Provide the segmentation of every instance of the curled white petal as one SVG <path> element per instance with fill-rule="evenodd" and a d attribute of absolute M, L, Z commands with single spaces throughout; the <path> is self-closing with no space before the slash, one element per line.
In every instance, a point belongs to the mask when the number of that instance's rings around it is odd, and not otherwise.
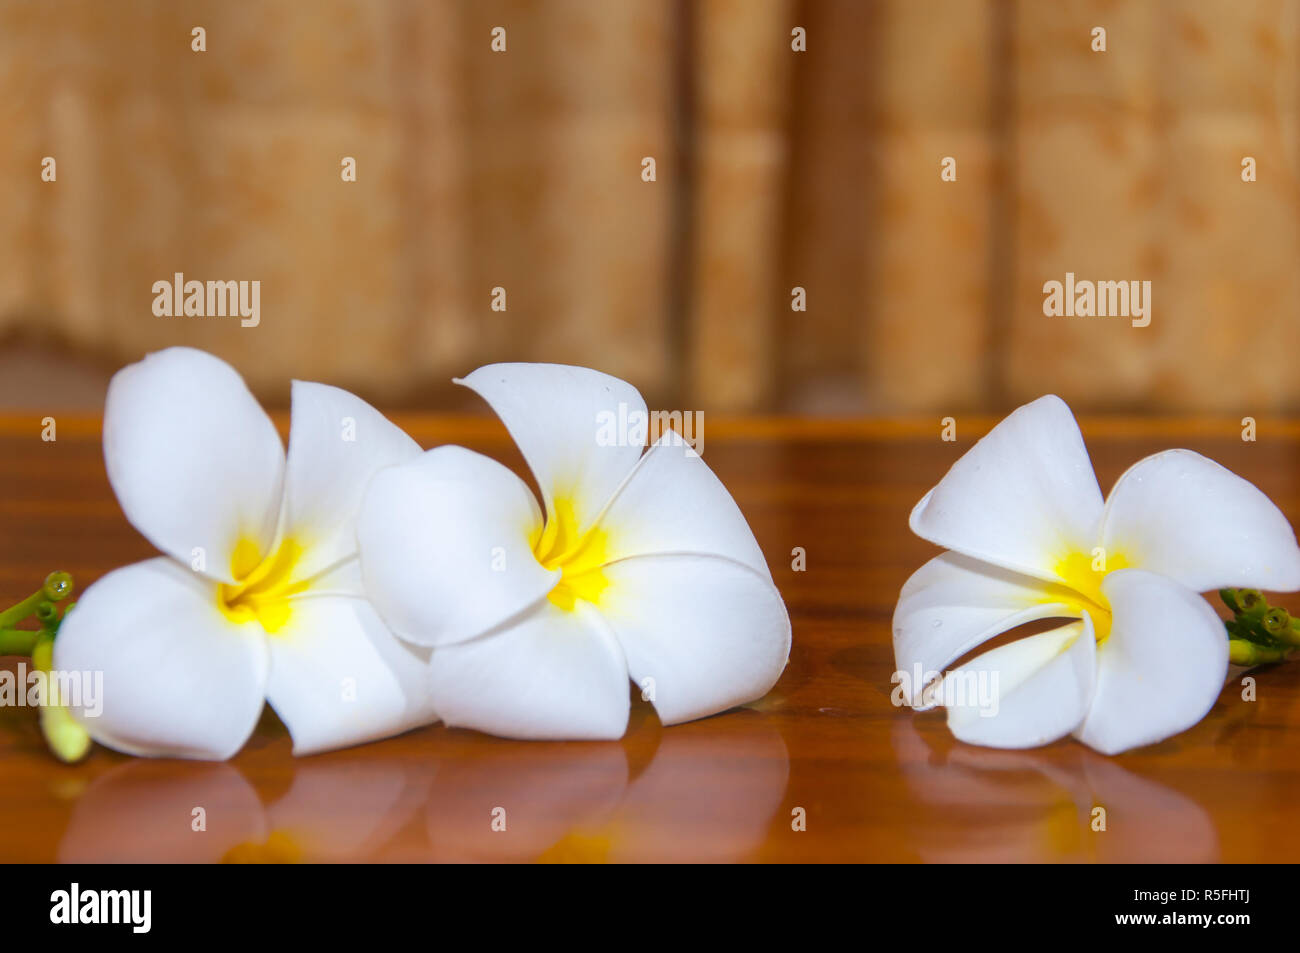
<path fill-rule="evenodd" d="M 1060 602 L 1052 602 L 1046 586 L 1040 581 L 951 551 L 929 561 L 905 582 L 892 619 L 896 669 L 907 677 L 902 683 L 907 704 L 921 708 L 919 695 L 927 678 L 944 671 L 948 665 L 986 641 L 1017 626 L 1039 619 L 1074 616 L 1076 612 Z"/>
<path fill-rule="evenodd" d="M 1104 504 L 1079 429 L 1068 407 L 1056 396 L 1046 396 L 1015 410 L 964 454 L 911 512 L 910 527 L 918 535 L 941 546 L 1008 569 L 1052 581 L 1063 581 L 1055 564 L 1069 552 L 1090 552 Z"/>
<path fill-rule="evenodd" d="M 440 716 L 448 726 L 471 728 L 508 738 L 565 740 L 616 739 L 625 732 L 629 710 L 628 668 L 618 642 L 597 613 L 581 601 L 570 612 L 543 601 L 534 609 L 496 630 L 469 641 L 435 648 L 430 663 L 431 686 Z"/>
<path fill-rule="evenodd" d="M 449 446 L 428 451 L 410 463 L 381 471 L 371 482 L 358 519 L 358 537 L 362 574 L 368 594 L 385 621 L 403 638 L 421 645 L 443 645 L 477 636 L 540 601 L 552 589 L 560 573 L 542 568 L 530 548 L 541 527 L 541 516 L 532 493 L 522 481 L 501 464 L 464 448 Z"/>
<path fill-rule="evenodd" d="M 1096 644 L 1091 620 L 1085 613 L 1084 620 L 997 647 L 947 674 L 938 690 L 948 707 L 948 726 L 956 738 L 969 743 L 1001 748 L 1028 748 L 1050 743 L 1073 732 L 1087 715 L 1096 677 Z"/>
<path fill-rule="evenodd" d="M 422 452 L 418 444 L 366 402 L 339 388 L 317 383 L 293 381 L 292 415 L 284 494 L 284 532 L 304 546 L 303 558 L 295 568 L 297 576 L 310 576 L 356 554 L 356 518 L 368 481 L 381 469 L 415 459 Z"/>
<path fill-rule="evenodd" d="M 1104 754 L 1114 754 L 1172 736 L 1199 722 L 1212 708 L 1222 689 L 1228 665 L 1228 646 L 1223 624 L 1205 599 L 1180 584 L 1155 573 L 1134 569 L 1111 572 L 1101 586 L 1112 608 L 1114 621 L 1108 639 L 1099 647 L 1097 684 L 1092 706 L 1077 734 L 1080 740 Z"/>
<path fill-rule="evenodd" d="M 276 429 L 237 373 L 220 359 L 195 349 L 176 347 L 152 354 L 116 373 L 108 389 L 103 429 L 104 457 L 109 480 L 128 520 L 161 551 L 219 581 L 233 582 L 232 557 L 241 539 L 251 540 L 264 555 L 271 546 L 278 522 L 285 458 Z"/>
<path fill-rule="evenodd" d="M 354 557 L 337 563 L 330 568 L 315 575 L 309 580 L 309 590 L 312 597 L 329 595 L 340 596 L 352 596 L 365 599 L 367 595 L 361 572 L 359 557 Z"/>
<path fill-rule="evenodd" d="M 267 699 L 291 732 L 294 754 L 303 755 L 385 738 L 437 720 L 427 680 L 428 650 L 399 642 L 366 600 L 343 596 L 307 596 L 292 599 L 288 622 L 268 637 L 270 668 L 266 691 Z"/>
<path fill-rule="evenodd" d="M 262 711 L 267 673 L 265 634 L 256 623 L 233 625 L 218 608 L 217 586 L 167 558 L 156 558 L 116 570 L 89 586 L 63 621 L 54 646 L 54 666 L 57 671 L 102 672 L 102 711 L 97 715 L 85 704 L 69 707 L 93 738 L 106 746 L 137 755 L 223 760 L 237 752 L 252 732 Z"/>
<path fill-rule="evenodd" d="M 772 575 L 750 527 L 729 492 L 698 454 L 673 430 L 663 434 L 641 460 L 605 510 L 599 524 L 607 531 L 610 560 L 640 555 L 691 554 L 723 556 L 746 565 L 770 581 Z"/>
<path fill-rule="evenodd" d="M 1107 500 L 1100 543 L 1109 552 L 1123 553 L 1130 564 L 1170 577 L 1198 593 L 1230 586 L 1241 586 L 1279 591 L 1300 590 L 1300 548 L 1289 522 L 1273 502 L 1255 486 L 1211 460 L 1189 450 L 1171 450 L 1142 459 L 1123 474 Z"/>
<path fill-rule="evenodd" d="M 586 531 L 641 456 L 648 427 L 645 402 L 633 386 L 619 379 L 585 367 L 532 363 L 503 363 L 483 366 L 458 381 L 483 397 L 505 424 L 537 480 L 548 517 L 555 518 L 555 497 L 563 495 L 573 507 L 577 531 Z"/>
<path fill-rule="evenodd" d="M 610 586 L 601 594 L 599 609 L 622 645 L 633 680 L 642 688 L 642 695 L 652 702 L 663 724 L 674 724 L 710 715 L 766 695 L 786 667 L 791 643 L 791 624 L 781 597 L 770 581 L 750 568 L 721 557 L 680 555 L 636 557 L 613 563 L 603 570 Z"/>

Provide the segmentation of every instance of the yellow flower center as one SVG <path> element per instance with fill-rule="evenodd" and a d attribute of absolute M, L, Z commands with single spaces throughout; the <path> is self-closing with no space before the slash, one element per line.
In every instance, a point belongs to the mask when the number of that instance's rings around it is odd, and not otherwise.
<path fill-rule="evenodd" d="M 1085 609 L 1092 619 L 1096 641 L 1100 644 L 1109 636 L 1112 625 L 1112 609 L 1102 590 L 1102 581 L 1108 573 L 1131 566 L 1123 553 L 1114 552 L 1108 553 L 1098 547 L 1090 553 L 1079 551 L 1070 552 L 1055 564 L 1054 569 L 1065 583 L 1049 586 L 1044 602 L 1062 602 L 1081 614 Z"/>
<path fill-rule="evenodd" d="M 579 535 L 573 500 L 567 497 L 557 497 L 553 502 L 554 513 L 531 546 L 539 563 L 548 570 L 560 569 L 563 575 L 548 595 L 549 600 L 559 608 L 572 612 L 578 599 L 595 604 L 610 582 L 601 570 L 607 561 L 607 533 L 596 526 Z"/>
<path fill-rule="evenodd" d="M 242 538 L 236 546 L 231 561 L 232 574 L 237 581 L 233 584 L 220 584 L 218 600 L 220 610 L 235 623 L 257 621 L 269 634 L 278 631 L 288 622 L 291 612 L 289 597 L 308 588 L 307 580 L 294 580 L 293 570 L 304 552 L 302 546 L 293 539 L 286 539 L 271 556 L 263 558 L 256 543 L 248 538 Z"/>

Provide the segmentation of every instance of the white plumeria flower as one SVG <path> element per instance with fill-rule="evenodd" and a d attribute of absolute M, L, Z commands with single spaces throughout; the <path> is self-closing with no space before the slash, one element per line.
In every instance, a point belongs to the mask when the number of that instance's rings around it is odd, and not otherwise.
<path fill-rule="evenodd" d="M 106 473 L 128 520 L 165 555 L 116 570 L 91 585 L 65 619 L 54 645 L 56 670 L 103 671 L 103 711 L 97 718 L 73 711 L 95 741 L 137 755 L 226 759 L 243 747 L 268 700 L 290 731 L 297 755 L 385 737 L 434 720 L 424 675 L 428 656 L 394 638 L 363 595 L 356 556 L 355 517 L 366 484 L 377 469 L 417 458 L 420 447 L 366 403 L 345 391 L 321 384 L 293 381 L 291 434 L 287 459 L 274 425 L 230 366 L 202 351 L 171 347 L 117 372 L 108 390 L 103 433 Z"/>
<path fill-rule="evenodd" d="M 1161 740 L 1196 724 L 1216 702 L 1227 672 L 1228 646 L 1224 625 L 1200 592 L 1233 586 L 1278 590 L 1300 589 L 1300 549 L 1285 517 L 1257 487 L 1191 450 L 1172 450 L 1147 457 L 1127 470 L 1104 502 L 1077 425 L 1064 401 L 1049 395 L 1016 410 L 960 458 L 911 513 L 910 527 L 918 536 L 952 550 L 922 566 L 904 585 L 893 619 L 896 660 L 907 703 L 922 707 L 932 699 L 949 702 L 948 725 L 958 739 L 1004 749 L 1043 745 L 1071 733 L 1091 747 L 1108 755 Z M 913 681 L 914 672 L 938 673 L 977 646 L 1025 622 L 1074 617 L 1081 621 L 1000 646 L 948 674 L 932 696 Z M 994 705 L 968 697 L 970 686 L 995 684 Z"/>
<path fill-rule="evenodd" d="M 608 420 L 646 421 L 645 402 L 630 384 L 590 369 L 546 364 L 500 364 L 482 367 L 460 382 L 480 394 L 503 420 L 536 478 L 545 508 L 545 520 L 529 487 L 502 464 L 460 447 L 443 447 L 375 476 L 357 520 L 365 587 L 382 615 L 401 637 L 434 648 L 429 668 L 438 711 L 445 723 L 517 738 L 617 738 L 625 732 L 629 712 L 629 673 L 666 725 L 698 718 L 753 700 L 767 692 L 785 667 L 790 645 L 790 621 L 752 532 L 726 489 L 675 432 L 667 432 L 642 456 L 645 426 L 630 440 L 609 440 Z"/>

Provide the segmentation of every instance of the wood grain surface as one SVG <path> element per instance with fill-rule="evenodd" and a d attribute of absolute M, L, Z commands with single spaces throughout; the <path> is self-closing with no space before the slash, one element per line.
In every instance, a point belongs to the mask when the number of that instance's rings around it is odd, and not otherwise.
<path fill-rule="evenodd" d="M 792 614 L 794 638 L 789 667 L 771 694 L 743 709 L 666 730 L 638 699 L 621 743 L 522 743 L 436 726 L 354 749 L 295 760 L 286 731 L 269 710 L 243 752 L 225 764 L 133 759 L 99 747 L 77 766 L 58 765 L 46 752 L 31 709 L 0 708 L 0 861 L 334 861 L 1300 861 L 1300 830 L 1291 820 L 1300 792 L 1300 664 L 1258 671 L 1256 701 L 1244 701 L 1238 680 L 1229 682 L 1212 712 L 1193 730 L 1154 746 L 1108 759 L 1070 740 L 1023 753 L 974 748 L 951 739 L 940 715 L 891 706 L 891 614 L 901 583 L 936 550 L 907 531 L 908 510 L 993 421 L 961 418 L 956 443 L 941 442 L 938 421 L 709 420 L 703 454 L 747 514 Z M 0 602 L 7 605 L 30 593 L 52 568 L 68 569 L 81 589 L 110 569 L 153 553 L 122 516 L 103 472 L 98 420 L 60 417 L 57 441 L 42 442 L 39 417 L 0 417 Z M 1236 420 L 1148 420 L 1101 418 L 1082 423 L 1104 489 L 1142 455 L 1176 445 L 1204 452 L 1263 488 L 1293 520 L 1300 516 L 1300 426 L 1261 419 L 1256 443 L 1243 442 Z M 497 421 L 470 417 L 396 417 L 425 447 L 453 441 L 481 450 L 524 472 L 522 462 Z M 1092 809 L 1106 807 L 1107 831 L 1091 830 Z M 791 569 L 793 548 L 806 550 L 806 571 Z M 492 831 L 493 809 L 505 808 L 506 831 Z M 206 813 L 206 831 L 190 827 L 196 806 Z M 806 831 L 791 829 L 797 808 L 806 815 Z M 1300 611 L 1300 594 L 1280 601 Z"/>

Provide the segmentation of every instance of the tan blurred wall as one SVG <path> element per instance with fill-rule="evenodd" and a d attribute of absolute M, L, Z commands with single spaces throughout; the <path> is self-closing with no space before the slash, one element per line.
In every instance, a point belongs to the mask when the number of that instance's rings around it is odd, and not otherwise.
<path fill-rule="evenodd" d="M 387 404 L 451 405 L 447 379 L 491 360 L 549 360 L 592 365 L 634 381 L 656 404 L 683 408 L 891 413 L 999 409 L 1053 390 L 1082 408 L 1263 413 L 1300 410 L 1300 378 L 1287 368 L 1300 343 L 1300 128 L 1300 2 L 897 0 L 570 0 L 542 2 L 3 0 L 0 4 L 0 341 L 16 363 L 36 344 L 73 367 L 110 367 L 172 342 L 202 346 L 231 359 L 273 402 L 284 399 L 288 376 L 333 381 Z M 261 280 L 262 324 L 242 329 L 234 319 L 154 317 L 152 284 L 180 270 L 189 278 Z M 1041 285 L 1070 271 L 1082 279 L 1152 281 L 1152 324 L 1138 329 L 1122 318 L 1045 317 Z M 340 181 L 341 157 L 357 158 L 358 182 Z M 1259 181 L 1241 182 L 1242 156 L 1256 157 Z M 957 182 L 940 181 L 941 157 L 957 158 Z M 191 51 L 191 27 L 207 29 L 207 52 Z M 40 162 L 56 157 L 58 182 L 41 182 Z M 492 27 L 506 27 L 507 52 L 490 50 Z M 808 311 L 790 311 L 793 286 L 806 288 Z M 1107 52 L 1089 49 L 1095 26 L 1107 29 Z M 655 157 L 657 181 L 642 182 L 642 157 Z M 791 50 L 792 28 L 807 30 L 807 52 Z M 491 310 L 495 286 L 506 288 L 507 311 Z"/>

